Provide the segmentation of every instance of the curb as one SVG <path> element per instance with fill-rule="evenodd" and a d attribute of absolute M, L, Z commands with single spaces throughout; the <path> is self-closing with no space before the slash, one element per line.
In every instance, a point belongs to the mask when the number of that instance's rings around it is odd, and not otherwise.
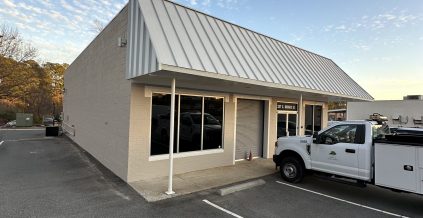
<path fill-rule="evenodd" d="M 257 179 L 259 180 L 254 180 L 249 182 L 243 183 L 228 187 L 224 188 L 218 190 L 218 195 L 219 193 L 222 197 L 223 196 L 236 192 L 252 188 L 257 186 L 264 185 L 266 182 L 262 179 Z"/>

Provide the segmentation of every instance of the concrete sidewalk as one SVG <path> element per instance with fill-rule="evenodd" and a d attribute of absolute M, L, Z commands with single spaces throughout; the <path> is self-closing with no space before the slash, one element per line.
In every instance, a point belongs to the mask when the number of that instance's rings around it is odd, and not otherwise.
<path fill-rule="evenodd" d="M 168 181 L 168 177 L 163 177 L 146 180 L 140 180 L 129 184 L 149 202 L 157 201 L 173 197 L 184 195 L 209 189 L 227 185 L 229 184 L 236 183 L 276 173 L 275 165 L 271 159 L 255 159 L 252 161 L 244 161 L 236 162 L 236 165 L 215 168 L 204 170 L 175 175 L 173 179 L 173 187 L 176 194 L 170 196 L 163 193 L 167 191 Z"/>

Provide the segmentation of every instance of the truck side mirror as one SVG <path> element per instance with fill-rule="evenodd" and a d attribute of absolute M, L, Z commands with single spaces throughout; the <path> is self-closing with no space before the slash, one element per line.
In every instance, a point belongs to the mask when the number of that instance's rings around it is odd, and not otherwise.
<path fill-rule="evenodd" d="M 313 137 L 313 143 L 315 144 L 319 144 L 319 136 L 317 132 L 313 133 L 312 139 Z"/>

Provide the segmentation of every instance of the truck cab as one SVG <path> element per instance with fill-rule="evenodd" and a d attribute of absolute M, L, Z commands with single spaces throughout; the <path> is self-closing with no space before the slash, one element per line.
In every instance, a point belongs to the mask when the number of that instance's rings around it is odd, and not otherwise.
<path fill-rule="evenodd" d="M 372 121 L 346 121 L 340 122 L 320 131 L 312 136 L 292 137 L 282 137 L 278 139 L 275 150 L 274 161 L 280 168 L 282 177 L 289 182 L 300 182 L 306 170 L 312 170 L 354 179 L 369 182 L 373 179 L 373 150 L 373 140 L 383 127 Z"/>

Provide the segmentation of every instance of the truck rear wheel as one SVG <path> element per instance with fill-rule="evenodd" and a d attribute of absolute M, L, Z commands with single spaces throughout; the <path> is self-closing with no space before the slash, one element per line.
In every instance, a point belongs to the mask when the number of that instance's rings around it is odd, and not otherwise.
<path fill-rule="evenodd" d="M 300 161 L 295 157 L 286 157 L 281 160 L 280 169 L 281 175 L 284 180 L 289 182 L 292 183 L 299 183 L 303 179 L 304 173 L 304 169 Z"/>

